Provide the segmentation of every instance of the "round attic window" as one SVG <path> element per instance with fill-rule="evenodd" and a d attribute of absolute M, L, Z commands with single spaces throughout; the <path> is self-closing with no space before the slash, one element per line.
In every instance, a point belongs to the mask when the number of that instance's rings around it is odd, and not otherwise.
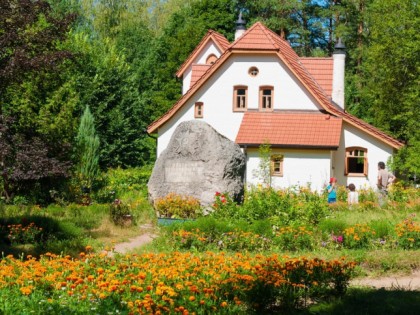
<path fill-rule="evenodd" d="M 255 77 L 258 75 L 259 71 L 260 70 L 256 67 L 252 67 L 250 68 L 249 68 L 248 72 L 250 76 Z"/>
<path fill-rule="evenodd" d="M 217 58 L 214 54 L 212 54 L 208 56 L 206 60 L 206 64 L 214 64 L 216 62 Z"/>

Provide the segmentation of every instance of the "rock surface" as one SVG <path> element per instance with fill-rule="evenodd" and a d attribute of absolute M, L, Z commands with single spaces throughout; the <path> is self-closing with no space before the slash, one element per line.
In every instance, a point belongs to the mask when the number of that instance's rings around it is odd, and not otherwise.
<path fill-rule="evenodd" d="M 181 123 L 176 129 L 167 148 L 162 153 L 157 160 L 148 184 L 149 197 L 152 202 L 171 193 L 195 197 L 199 200 L 204 207 L 213 204 L 215 192 L 227 193 L 238 202 L 242 198 L 244 189 L 245 156 L 239 146 L 219 133 L 205 122 L 194 120 Z"/>

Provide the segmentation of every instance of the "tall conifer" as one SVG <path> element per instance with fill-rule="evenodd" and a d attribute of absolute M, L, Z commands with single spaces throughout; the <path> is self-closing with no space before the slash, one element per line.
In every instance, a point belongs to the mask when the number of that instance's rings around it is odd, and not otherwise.
<path fill-rule="evenodd" d="M 96 134 L 94 123 L 94 118 L 90 110 L 89 106 L 86 106 L 85 110 L 81 118 L 78 134 L 76 139 L 78 154 L 78 162 L 76 171 L 78 175 L 82 180 L 82 184 L 85 188 L 90 189 L 95 179 L 99 173 L 99 138 Z"/>

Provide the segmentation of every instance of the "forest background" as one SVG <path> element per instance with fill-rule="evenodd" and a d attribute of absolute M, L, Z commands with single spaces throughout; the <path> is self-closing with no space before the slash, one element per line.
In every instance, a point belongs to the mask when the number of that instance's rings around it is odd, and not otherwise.
<path fill-rule="evenodd" d="M 248 27 L 259 20 L 288 41 L 300 56 L 331 56 L 335 42 L 340 36 L 347 48 L 346 71 L 346 110 L 407 144 L 393 159 L 391 166 L 402 179 L 415 181 L 420 172 L 420 107 L 419 101 L 420 39 L 420 7 L 417 0 L 216 0 L 0 0 L 0 192 L 2 200 L 9 201 L 18 196 L 23 196 L 36 203 L 48 203 L 58 194 L 71 198 L 78 194 L 74 188 L 91 190 L 95 184 L 89 180 L 101 171 L 118 167 L 124 168 L 141 167 L 154 164 L 156 139 L 146 133 L 146 127 L 168 109 L 181 95 L 181 82 L 173 75 L 209 29 L 217 30 L 232 42 L 236 22 L 240 9 Z M 87 160 L 91 167 L 83 168 Z"/>

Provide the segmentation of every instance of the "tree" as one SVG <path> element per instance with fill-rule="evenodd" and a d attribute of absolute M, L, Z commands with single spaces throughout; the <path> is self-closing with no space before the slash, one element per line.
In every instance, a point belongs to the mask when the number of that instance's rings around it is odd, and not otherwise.
<path fill-rule="evenodd" d="M 88 105 L 85 110 L 81 118 L 78 134 L 76 140 L 76 144 L 78 160 L 78 163 L 76 167 L 76 172 L 78 176 L 82 181 L 82 185 L 88 189 L 91 189 L 93 183 L 99 172 L 99 138 L 96 134 L 93 116 Z"/>
<path fill-rule="evenodd" d="M 0 152 L 0 168 L 2 183 L 1 195 L 8 201 L 16 194 L 31 195 L 38 201 L 42 201 L 47 202 L 49 198 L 49 191 L 61 180 L 69 176 L 69 171 L 71 166 L 70 162 L 65 160 L 60 160 L 58 155 L 54 157 L 51 156 L 48 144 L 37 137 L 26 138 L 21 134 L 15 133 L 15 129 L 13 126 L 13 119 L 0 116 L 0 147 L 2 148 Z"/>
<path fill-rule="evenodd" d="M 12 83 L 21 81 L 28 72 L 37 71 L 41 71 L 53 68 L 64 60 L 69 58 L 73 55 L 67 50 L 62 50 L 58 47 L 57 42 L 64 39 L 75 16 L 72 14 L 62 17 L 58 17 L 54 15 L 48 2 L 41 0 L 36 1 L 26 0 L 1 0 L 0 5 L 0 93 L 3 93 L 5 88 Z"/>
<path fill-rule="evenodd" d="M 271 176 L 272 172 L 271 161 L 271 153 L 272 155 L 271 144 L 267 141 L 264 142 L 264 143 L 259 146 L 259 168 L 255 170 L 253 176 L 260 180 L 265 187 L 270 187 L 271 185 Z"/>
<path fill-rule="evenodd" d="M 420 78 L 419 74 L 420 60 L 420 7 L 417 1 L 409 0 L 393 0 L 383 1 L 375 0 L 368 9 L 369 46 L 366 52 L 362 68 L 363 72 L 363 106 L 369 108 L 369 114 L 374 124 L 394 136 L 407 143 L 407 148 L 401 150 L 397 160 L 399 164 L 394 164 L 396 170 L 405 175 L 419 174 L 420 170 L 417 157 L 419 144 L 420 116 Z"/>

